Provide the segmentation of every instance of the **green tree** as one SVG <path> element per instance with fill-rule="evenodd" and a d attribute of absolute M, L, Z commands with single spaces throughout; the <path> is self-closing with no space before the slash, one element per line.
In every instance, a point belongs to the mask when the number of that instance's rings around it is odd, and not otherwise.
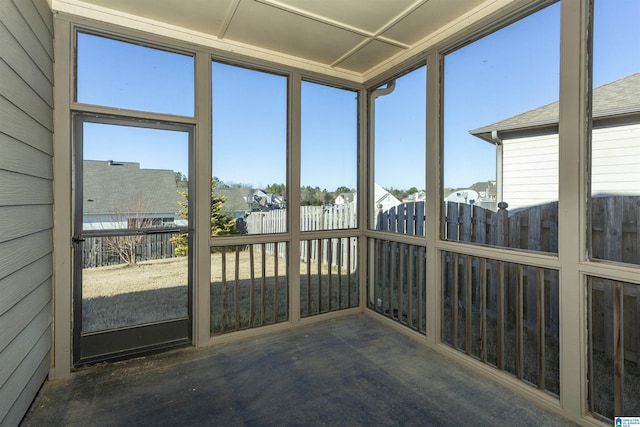
<path fill-rule="evenodd" d="M 336 196 L 343 193 L 348 193 L 355 192 L 355 190 L 345 186 L 341 186 L 337 188 L 334 193 Z"/>
<path fill-rule="evenodd" d="M 210 230 L 211 236 L 217 236 L 237 233 L 236 220 L 222 212 L 222 208 L 226 198 L 222 196 L 217 196 L 213 193 L 216 187 L 216 181 L 212 179 L 210 209 Z M 176 256 L 186 256 L 188 252 L 188 233 L 182 233 L 170 239 L 176 246 L 174 252 Z M 183 219 L 188 219 L 188 191 L 181 191 L 179 193 L 186 199 L 178 202 L 181 208 L 176 214 Z"/>
<path fill-rule="evenodd" d="M 272 194 L 283 196 L 285 194 L 286 188 L 285 184 L 280 184 L 274 183 L 264 188 L 265 192 Z"/>

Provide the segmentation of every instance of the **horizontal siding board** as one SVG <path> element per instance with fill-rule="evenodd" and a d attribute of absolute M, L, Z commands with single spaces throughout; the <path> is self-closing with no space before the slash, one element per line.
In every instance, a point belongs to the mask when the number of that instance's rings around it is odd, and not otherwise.
<path fill-rule="evenodd" d="M 543 153 L 536 156 L 537 161 L 541 162 L 550 163 L 554 163 L 557 169 L 559 162 L 559 157 L 557 152 L 555 153 Z M 508 165 L 515 165 L 519 167 L 527 164 L 531 163 L 531 158 L 524 156 L 508 156 Z"/>
<path fill-rule="evenodd" d="M 52 36 L 37 8 L 31 1 L 17 0 L 13 0 L 14 5 L 27 23 L 30 29 L 37 39 L 40 44 L 47 53 L 50 61 L 53 61 L 54 56 L 53 49 L 53 43 Z"/>
<path fill-rule="evenodd" d="M 39 286 L 50 286 L 51 276 L 52 256 L 48 255 L 41 258 L 8 276 L 0 280 L 0 316 L 16 305 Z"/>
<path fill-rule="evenodd" d="M 36 177 L 0 170 L 0 206 L 35 205 L 48 204 L 52 204 L 52 181 Z"/>
<path fill-rule="evenodd" d="M 640 125 L 628 125 L 594 130 L 592 141 L 592 194 L 640 194 L 640 155 Z"/>
<path fill-rule="evenodd" d="M 43 98 L 49 105 L 53 106 L 53 91 L 52 82 L 47 77 L 34 63 L 24 50 L 16 43 L 8 29 L 0 21 L 0 38 L 3 42 L 0 45 L 0 57 L 19 75 L 27 82 L 29 86 Z"/>
<path fill-rule="evenodd" d="M 508 173 L 516 175 L 521 176 L 535 177 L 540 175 L 553 176 L 558 176 L 558 169 L 557 164 L 543 164 L 523 164 L 519 166 L 509 165 L 503 169 L 503 173 Z"/>
<path fill-rule="evenodd" d="M 517 186 L 520 187 L 533 188 L 537 188 L 541 186 L 554 186 L 557 191 L 558 182 L 558 178 L 557 173 L 555 176 L 547 175 L 546 176 L 541 174 L 537 176 L 534 181 L 528 177 L 522 177 L 515 174 L 508 177 L 505 174 L 504 179 L 504 188 Z"/>
<path fill-rule="evenodd" d="M 53 131 L 53 120 L 52 107 L 42 98 L 16 73 L 7 65 L 4 61 L 0 60 L 0 94 L 10 102 L 34 119 L 51 132 Z"/>
<path fill-rule="evenodd" d="M 0 115 L 3 119 L 1 132 L 25 143 L 39 150 L 51 155 L 53 151 L 52 145 L 52 132 L 9 101 L 0 95 Z"/>
<path fill-rule="evenodd" d="M 7 363 L 0 364 L 0 389 L 17 368 L 20 362 L 35 346 L 42 345 L 51 345 L 51 339 L 50 329 L 51 321 L 51 310 L 49 305 L 42 309 L 31 322 L 27 326 L 5 349 L 3 354 L 6 357 Z"/>
<path fill-rule="evenodd" d="M 18 238 L 24 236 L 51 229 L 53 227 L 52 208 L 50 205 L 33 205 L 31 206 L 0 206 L 0 243 Z"/>
<path fill-rule="evenodd" d="M 0 351 L 4 352 L 4 350 L 29 324 L 37 315 L 41 311 L 50 305 L 51 297 L 51 291 L 50 282 L 45 282 L 43 285 L 38 287 L 10 310 L 4 313 L 0 318 Z"/>
<path fill-rule="evenodd" d="M 18 368 L 4 386 L 0 390 L 0 425 L 18 425 L 27 411 L 30 405 L 46 378 L 48 374 L 50 366 L 50 344 L 48 348 L 45 341 L 37 348 L 35 348 L 27 355 Z"/>
<path fill-rule="evenodd" d="M 502 177 L 503 195 L 503 201 L 507 202 L 510 210 L 557 200 L 558 196 L 559 171 L 558 139 L 557 135 L 549 135 L 549 136 L 521 138 L 503 141 L 503 173 Z"/>
<path fill-rule="evenodd" d="M 34 5 L 42 19 L 43 22 L 47 28 L 49 32 L 51 38 L 53 38 L 54 33 L 53 18 L 53 14 L 51 10 L 48 5 L 46 0 L 34 0 Z"/>
<path fill-rule="evenodd" d="M 0 1 L 0 16 L 2 16 L 2 22 L 17 42 L 32 60 L 35 66 L 39 68 L 51 83 L 53 83 L 53 62 L 51 57 L 47 52 L 11 0 Z"/>
<path fill-rule="evenodd" d="M 0 280 L 4 278 L 52 252 L 52 235 L 51 231 L 45 231 L 6 242 L 0 243 L 0 260 L 3 260 L 0 264 Z"/>
<path fill-rule="evenodd" d="M 640 125 L 636 124 L 631 124 L 633 125 L 628 125 L 612 127 L 595 129 L 593 131 L 593 139 L 596 141 L 608 140 L 625 139 L 629 139 L 633 134 L 637 134 L 640 130 Z"/>
<path fill-rule="evenodd" d="M 594 160 L 606 161 L 608 159 L 620 160 L 620 158 L 624 158 L 631 157 L 637 160 L 640 156 L 640 137 L 634 145 L 629 145 L 621 146 L 617 144 L 609 144 L 609 148 L 602 147 L 593 149 L 592 152 Z"/>
<path fill-rule="evenodd" d="M 600 161 L 593 165 L 592 170 L 592 175 L 612 175 L 619 175 L 622 181 L 633 179 L 637 184 L 638 182 L 639 167 L 640 163 L 632 162 L 631 163 L 624 159 L 620 159 L 620 162 L 608 162 L 604 164 Z"/>
<path fill-rule="evenodd" d="M 0 133 L 0 152 L 3 154 L 0 157 L 0 170 L 10 171 L 16 173 L 38 177 L 51 180 L 53 177 L 52 157 L 48 154 L 36 149 L 17 140 L 7 135 Z"/>
<path fill-rule="evenodd" d="M 53 21 L 52 14 L 45 0 L 0 0 L 0 425 L 18 425 L 48 374 L 50 368 L 52 302 L 52 203 L 53 105 Z"/>

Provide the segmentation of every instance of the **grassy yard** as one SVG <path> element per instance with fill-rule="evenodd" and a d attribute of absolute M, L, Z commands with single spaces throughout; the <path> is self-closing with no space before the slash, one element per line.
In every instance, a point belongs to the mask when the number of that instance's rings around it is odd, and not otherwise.
<path fill-rule="evenodd" d="M 91 332 L 164 320 L 185 317 L 188 313 L 188 267 L 186 258 L 171 258 L 140 262 L 135 265 L 121 265 L 83 269 L 83 332 Z M 288 286 L 286 260 L 255 251 L 252 259 L 248 250 L 241 250 L 237 252 L 226 252 L 223 281 L 222 254 L 218 252 L 211 255 L 212 273 L 211 277 L 212 333 L 219 333 L 282 321 L 288 319 Z M 318 279 L 318 266 L 312 264 L 311 280 L 306 279 L 307 263 L 300 262 L 302 316 L 329 310 L 328 301 L 332 302 L 331 310 L 345 307 L 349 300 L 357 305 L 357 274 L 352 274 L 350 287 L 346 282 L 346 273 L 342 271 L 340 280 L 335 267 L 332 271 L 331 287 L 329 283 L 329 271 L 326 265 L 321 268 L 322 279 Z M 308 296 L 309 281 L 311 285 L 311 299 Z M 310 311 L 307 306 L 310 299 L 312 305 Z"/>

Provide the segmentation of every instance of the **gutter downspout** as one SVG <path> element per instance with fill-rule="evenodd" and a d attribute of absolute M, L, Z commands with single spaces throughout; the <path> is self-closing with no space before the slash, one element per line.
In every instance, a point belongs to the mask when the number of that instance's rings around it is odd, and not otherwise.
<path fill-rule="evenodd" d="M 370 92 L 369 108 L 368 139 L 368 162 L 369 164 L 367 182 L 365 187 L 367 191 L 366 197 L 361 200 L 367 200 L 367 217 L 370 222 L 369 226 L 375 228 L 378 216 L 381 211 L 376 205 L 375 194 L 375 170 L 374 166 L 375 160 L 374 154 L 375 140 L 375 101 L 378 97 L 385 96 L 391 93 L 395 90 L 396 84 L 395 80 L 392 80 L 386 84 L 384 88 L 380 87 Z M 368 298 L 370 303 L 374 304 L 377 309 L 379 301 L 374 301 L 375 295 L 375 290 L 373 286 L 369 286 L 369 293 Z M 369 241 L 369 254 L 374 252 L 373 241 Z M 370 277 L 373 277 L 373 272 L 374 264 L 370 263 Z M 372 205 L 373 209 L 368 209 Z"/>
<path fill-rule="evenodd" d="M 368 170 L 370 175 L 368 181 L 369 194 L 375 195 L 375 184 L 374 180 L 375 172 L 374 163 L 375 161 L 373 148 L 375 147 L 375 101 L 378 97 L 385 96 L 392 93 L 395 89 L 396 85 L 396 80 L 392 80 L 383 87 L 378 88 L 372 91 L 370 95 L 369 112 L 369 166 Z M 376 200 L 372 200 L 375 209 Z M 375 223 L 372 223 L 371 226 L 375 226 Z M 368 206 L 372 206 L 371 202 Z"/>
<path fill-rule="evenodd" d="M 496 201 L 498 203 L 503 201 L 503 140 L 499 138 L 497 130 L 491 130 L 491 141 L 495 144 L 496 148 L 496 184 L 497 188 Z"/>

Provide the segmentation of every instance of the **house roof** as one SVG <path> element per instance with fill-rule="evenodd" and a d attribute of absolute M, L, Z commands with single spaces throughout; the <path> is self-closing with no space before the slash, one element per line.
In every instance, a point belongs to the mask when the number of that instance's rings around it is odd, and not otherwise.
<path fill-rule="evenodd" d="M 184 201 L 184 197 L 178 192 L 175 175 L 172 170 L 150 169 L 140 169 L 140 163 L 85 160 L 83 164 L 83 214 L 117 215 L 126 214 L 166 214 L 172 216 L 176 214 L 181 208 L 178 202 Z"/>
<path fill-rule="evenodd" d="M 616 118 L 622 120 L 626 118 L 635 121 L 640 120 L 640 72 L 594 88 L 592 96 L 594 125 L 598 122 L 604 123 L 608 119 Z M 491 135 L 494 130 L 502 134 L 509 133 L 533 134 L 548 133 L 557 133 L 559 110 L 559 101 L 533 109 L 498 122 L 474 130 L 468 131 L 473 135 L 493 143 Z"/>
<path fill-rule="evenodd" d="M 225 198 L 223 209 L 230 212 L 244 212 L 248 210 L 249 206 L 246 197 L 248 197 L 253 201 L 253 191 L 249 188 L 216 188 L 214 191 L 214 195 Z"/>
<path fill-rule="evenodd" d="M 350 202 L 354 201 L 355 193 L 353 192 L 346 192 L 338 194 L 338 197 L 342 197 L 345 202 Z"/>

